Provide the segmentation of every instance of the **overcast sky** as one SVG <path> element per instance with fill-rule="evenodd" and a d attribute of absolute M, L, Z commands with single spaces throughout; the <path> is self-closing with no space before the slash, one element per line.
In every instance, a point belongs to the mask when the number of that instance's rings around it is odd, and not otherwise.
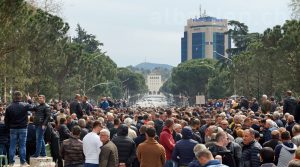
<path fill-rule="evenodd" d="M 80 24 L 88 33 L 96 35 L 98 40 L 105 44 L 103 50 L 120 66 L 135 65 L 145 61 L 155 63 L 160 63 L 169 64 L 175 66 L 180 63 L 180 40 L 183 35 L 184 27 L 188 18 L 193 18 L 199 15 L 199 7 L 202 3 L 202 9 L 206 11 L 207 15 L 232 20 L 237 20 L 247 24 L 251 32 L 258 32 L 262 33 L 265 29 L 279 24 L 281 25 L 289 18 L 291 13 L 288 4 L 290 0 L 253 0 L 249 1 L 241 0 L 149 0 L 63 0 L 62 17 L 70 24 L 71 28 L 70 35 L 74 36 L 75 32 L 76 24 Z"/>

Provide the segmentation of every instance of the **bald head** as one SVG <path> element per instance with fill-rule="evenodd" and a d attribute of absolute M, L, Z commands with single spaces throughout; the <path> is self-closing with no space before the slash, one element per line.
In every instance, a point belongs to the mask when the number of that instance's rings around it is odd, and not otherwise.
<path fill-rule="evenodd" d="M 272 139 L 279 139 L 280 137 L 280 132 L 277 130 L 273 130 L 271 133 Z"/>

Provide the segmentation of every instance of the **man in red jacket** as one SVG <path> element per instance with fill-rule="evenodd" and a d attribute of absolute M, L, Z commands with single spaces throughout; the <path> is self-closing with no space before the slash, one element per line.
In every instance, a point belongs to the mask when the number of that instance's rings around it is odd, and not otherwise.
<path fill-rule="evenodd" d="M 168 118 L 165 122 L 165 125 L 160 135 L 160 144 L 165 148 L 166 154 L 166 160 L 165 167 L 173 167 L 173 163 L 171 159 L 171 157 L 175 144 L 175 142 L 173 138 L 172 133 L 173 129 L 174 121 L 172 118 Z"/>

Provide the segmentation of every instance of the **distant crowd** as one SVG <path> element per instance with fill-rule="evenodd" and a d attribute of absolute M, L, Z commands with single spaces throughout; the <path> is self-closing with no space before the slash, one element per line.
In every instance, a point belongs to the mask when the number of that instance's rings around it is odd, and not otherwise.
<path fill-rule="evenodd" d="M 89 101 L 88 97 L 77 94 L 72 102 L 52 101 L 47 105 L 45 95 L 40 95 L 33 99 L 28 95 L 24 97 L 20 91 L 14 91 L 13 96 L 13 102 L 7 105 L 0 105 L 0 155 L 7 155 L 10 166 L 14 166 L 16 153 L 20 158 L 21 166 L 28 166 L 33 158 L 51 156 L 57 167 L 188 167 L 288 167 L 300 167 L 300 98 L 294 98 L 292 91 L 287 91 L 285 99 L 279 102 L 274 98 L 264 95 L 259 99 L 248 99 L 244 97 L 217 99 L 208 101 L 205 105 L 192 107 L 150 108 L 130 108 L 126 105 L 126 101 L 115 100 L 103 97 L 99 101 L 99 105 L 92 105 Z"/>

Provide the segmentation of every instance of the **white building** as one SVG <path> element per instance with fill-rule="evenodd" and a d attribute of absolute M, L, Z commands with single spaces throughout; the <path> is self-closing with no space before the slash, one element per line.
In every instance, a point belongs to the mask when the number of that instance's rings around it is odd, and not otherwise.
<path fill-rule="evenodd" d="M 153 74 L 151 74 L 147 76 L 147 81 L 146 81 L 148 88 L 149 94 L 155 95 L 159 93 L 159 90 L 163 84 L 162 81 L 161 75 Z"/>

